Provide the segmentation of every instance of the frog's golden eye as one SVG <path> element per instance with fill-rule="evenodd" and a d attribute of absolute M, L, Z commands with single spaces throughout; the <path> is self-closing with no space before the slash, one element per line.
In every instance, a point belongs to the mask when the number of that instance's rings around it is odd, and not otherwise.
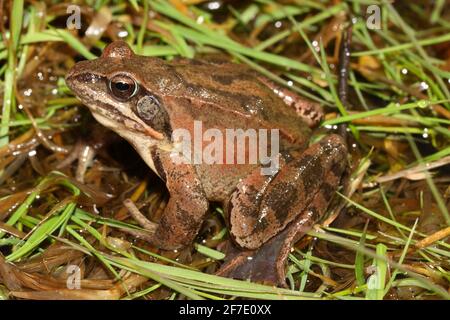
<path fill-rule="evenodd" d="M 109 88 L 113 96 L 117 99 L 121 101 L 125 101 L 131 98 L 137 93 L 138 89 L 138 85 L 136 81 L 131 77 L 123 74 L 119 74 L 112 77 L 109 81 Z"/>

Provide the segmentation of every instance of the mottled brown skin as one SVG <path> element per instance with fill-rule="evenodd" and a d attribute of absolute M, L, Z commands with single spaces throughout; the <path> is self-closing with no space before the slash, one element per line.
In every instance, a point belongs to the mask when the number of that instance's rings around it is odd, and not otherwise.
<path fill-rule="evenodd" d="M 292 247 L 313 225 L 323 217 L 339 184 L 343 182 L 347 166 L 346 158 L 347 151 L 340 137 L 336 135 L 330 135 L 304 151 L 301 157 L 292 161 L 283 168 L 271 183 L 262 200 L 258 202 L 251 193 L 244 194 L 240 192 L 242 185 L 238 185 L 238 191 L 233 194 L 229 205 L 239 204 L 240 211 L 234 210 L 230 218 L 232 226 L 239 226 L 243 223 L 252 223 L 253 219 L 249 218 L 255 210 L 263 211 L 265 207 L 274 212 L 265 217 L 272 220 L 262 223 L 273 228 L 262 232 L 256 225 L 252 234 L 252 239 L 270 239 L 263 245 L 255 250 L 241 250 L 231 243 L 227 243 L 227 255 L 226 260 L 217 274 L 242 279 L 250 279 L 264 283 L 281 285 L 286 286 L 285 281 L 286 276 L 285 263 Z M 253 211 L 248 213 L 248 208 Z"/>
<path fill-rule="evenodd" d="M 170 194 L 170 199 L 155 233 L 150 242 L 163 249 L 176 249 L 190 244 L 198 233 L 211 200 L 220 202 L 224 205 L 233 246 L 219 274 L 242 279 L 246 278 L 279 285 L 285 282 L 285 262 L 292 244 L 322 217 L 346 169 L 347 150 L 341 136 L 331 135 L 308 147 L 311 128 L 323 117 L 318 106 L 275 86 L 271 82 L 257 76 L 241 65 L 229 63 L 216 63 L 178 58 L 170 63 L 160 59 L 135 55 L 125 42 L 114 42 L 107 47 L 99 60 L 78 62 L 66 76 L 66 82 L 82 102 L 87 105 L 97 120 L 129 141 L 153 170 L 165 181 Z M 194 120 L 202 121 L 203 129 L 214 128 L 224 133 L 225 129 L 280 129 L 280 170 L 273 176 L 262 175 L 258 164 L 175 164 L 170 157 L 173 129 L 184 128 L 193 133 Z M 112 90 L 116 80 L 125 78 L 138 88 L 126 100 Z M 139 112 L 142 106 L 149 112 L 143 114 Z"/>

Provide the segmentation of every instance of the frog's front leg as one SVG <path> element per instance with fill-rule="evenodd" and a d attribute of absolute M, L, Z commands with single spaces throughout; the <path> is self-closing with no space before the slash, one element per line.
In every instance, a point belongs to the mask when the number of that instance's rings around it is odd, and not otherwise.
<path fill-rule="evenodd" d="M 166 182 L 166 185 L 170 194 L 169 200 L 154 234 L 153 234 L 151 243 L 160 248 L 168 250 L 180 248 L 190 244 L 198 233 L 207 211 L 209 204 L 197 175 L 194 167 L 190 164 L 178 164 L 173 161 L 168 153 L 164 152 L 156 152 L 152 154 L 158 172 Z"/>
<path fill-rule="evenodd" d="M 238 253 L 234 250 L 229 251 L 230 255 L 217 274 L 242 279 L 251 279 L 255 281 L 279 285 L 285 282 L 285 263 L 292 245 L 323 217 L 334 194 L 338 187 L 347 168 L 347 150 L 343 139 L 337 135 L 331 135 L 306 149 L 301 156 L 282 167 L 276 176 L 270 179 L 258 177 L 256 172 L 240 183 L 237 190 L 232 196 L 228 208 L 230 228 L 230 233 L 235 243 L 240 247 L 248 250 Z"/>

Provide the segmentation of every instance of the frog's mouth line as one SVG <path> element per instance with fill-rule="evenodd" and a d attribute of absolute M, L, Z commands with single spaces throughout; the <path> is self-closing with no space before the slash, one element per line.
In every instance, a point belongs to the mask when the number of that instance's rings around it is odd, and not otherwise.
<path fill-rule="evenodd" d="M 119 123 L 134 131 L 141 132 L 146 132 L 144 128 L 137 122 L 133 119 L 124 114 L 117 109 L 108 104 L 93 97 L 89 94 L 89 99 L 84 98 L 77 95 L 78 99 L 93 113 L 97 113 L 106 118 L 116 123 Z M 130 126 L 130 122 L 134 124 L 133 126 Z"/>

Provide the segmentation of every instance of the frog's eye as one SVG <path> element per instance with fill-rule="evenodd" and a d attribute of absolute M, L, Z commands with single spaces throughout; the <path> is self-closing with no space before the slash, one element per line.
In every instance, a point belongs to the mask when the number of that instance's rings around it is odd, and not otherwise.
<path fill-rule="evenodd" d="M 127 75 L 118 74 L 112 77 L 109 81 L 109 88 L 113 96 L 117 99 L 121 101 L 125 101 L 133 97 L 137 93 L 138 89 L 138 85 L 134 79 Z"/>

